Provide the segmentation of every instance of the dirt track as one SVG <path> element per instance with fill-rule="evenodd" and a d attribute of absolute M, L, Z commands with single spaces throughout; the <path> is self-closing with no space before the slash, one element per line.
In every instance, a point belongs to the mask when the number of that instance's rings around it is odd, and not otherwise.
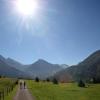
<path fill-rule="evenodd" d="M 23 87 L 21 90 L 19 86 L 17 93 L 16 94 L 16 95 L 13 100 L 36 100 L 34 99 L 33 98 L 29 91 L 27 87 L 24 89 Z"/>

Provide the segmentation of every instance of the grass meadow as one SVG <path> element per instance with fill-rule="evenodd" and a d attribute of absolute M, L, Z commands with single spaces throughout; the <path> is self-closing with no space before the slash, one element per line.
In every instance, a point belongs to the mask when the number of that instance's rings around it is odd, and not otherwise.
<path fill-rule="evenodd" d="M 0 78 L 0 93 L 4 93 L 4 99 L 5 100 L 13 100 L 14 95 L 15 95 L 17 90 L 17 86 L 12 90 L 14 91 L 10 90 L 10 88 L 14 83 L 16 80 L 15 79 L 5 78 Z M 2 100 L 3 98 L 3 96 L 0 96 L 0 100 Z M 7 90 L 7 88 L 8 88 L 8 89 Z"/>
<path fill-rule="evenodd" d="M 36 99 L 37 100 L 100 100 L 100 84 L 92 84 L 88 86 L 90 87 L 86 88 L 82 88 L 78 87 L 76 83 L 70 83 L 55 85 L 51 83 L 43 82 L 36 83 L 36 82 L 29 80 L 31 81 L 27 81 L 28 87 L 30 90 L 32 94 Z"/>

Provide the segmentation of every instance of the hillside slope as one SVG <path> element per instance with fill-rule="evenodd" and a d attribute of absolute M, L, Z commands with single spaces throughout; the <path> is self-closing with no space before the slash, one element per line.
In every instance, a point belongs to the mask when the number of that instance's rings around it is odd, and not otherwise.
<path fill-rule="evenodd" d="M 68 81 L 73 80 L 77 80 L 81 79 L 86 80 L 90 80 L 91 78 L 100 79 L 100 50 L 99 50 L 95 52 L 88 57 L 83 61 L 77 65 L 69 67 L 70 68 L 66 68 L 66 69 L 55 74 L 55 77 L 59 79 L 60 81 L 62 77 L 63 78 L 67 81 L 70 80 Z"/>
<path fill-rule="evenodd" d="M 0 74 L 1 76 L 14 77 L 18 77 L 16 78 L 20 77 L 24 77 L 22 78 L 29 77 L 29 75 L 13 67 L 9 65 L 8 64 L 6 61 L 6 59 L 2 56 L 0 54 Z"/>
<path fill-rule="evenodd" d="M 40 59 L 34 63 L 30 65 L 29 64 L 26 70 L 26 71 L 35 77 L 45 78 L 52 75 L 57 72 L 63 69 L 62 68 L 62 67 L 56 64 L 52 64 L 47 62 L 47 61 Z"/>

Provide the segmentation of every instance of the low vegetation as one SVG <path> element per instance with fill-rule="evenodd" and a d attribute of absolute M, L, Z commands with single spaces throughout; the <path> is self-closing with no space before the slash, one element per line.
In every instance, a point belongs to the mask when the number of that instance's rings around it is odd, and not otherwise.
<path fill-rule="evenodd" d="M 78 82 L 78 86 L 81 87 L 85 87 L 85 83 L 81 80 Z"/>
<path fill-rule="evenodd" d="M 7 100 L 11 100 L 11 98 L 12 98 L 14 94 L 13 90 L 16 91 L 14 90 L 17 83 L 17 80 L 15 79 L 4 78 L 0 78 L 0 100 L 4 100 L 2 99 Z"/>
<path fill-rule="evenodd" d="M 52 84 L 54 83 L 44 82 L 46 83 L 40 82 L 39 83 L 29 80 L 31 81 L 27 81 L 28 87 L 32 93 L 34 97 L 35 95 L 36 99 L 37 100 L 100 100 L 100 90 L 99 92 L 100 88 L 100 84 L 90 84 L 88 88 L 84 88 L 78 87 L 76 83 L 72 83 L 60 84 L 60 83 L 57 85 Z"/>
<path fill-rule="evenodd" d="M 13 99 L 16 94 L 18 86 L 16 86 L 13 91 L 11 91 L 6 97 L 5 95 L 5 100 L 13 100 Z"/>
<path fill-rule="evenodd" d="M 52 80 L 53 84 L 58 84 L 58 80 L 55 78 Z"/>
<path fill-rule="evenodd" d="M 40 80 L 37 76 L 35 79 L 36 82 L 39 82 Z"/>

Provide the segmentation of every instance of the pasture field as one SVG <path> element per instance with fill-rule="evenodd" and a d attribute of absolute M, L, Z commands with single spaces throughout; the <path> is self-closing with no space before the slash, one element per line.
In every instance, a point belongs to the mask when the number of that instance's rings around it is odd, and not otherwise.
<path fill-rule="evenodd" d="M 32 94 L 36 99 L 37 100 L 100 100 L 100 84 L 90 84 L 89 87 L 85 88 L 82 88 L 78 87 L 76 83 L 70 83 L 55 85 L 51 83 L 43 82 L 36 83 L 36 82 L 29 80 L 28 82 L 27 80 L 28 89 L 29 87 L 30 91 Z"/>
<path fill-rule="evenodd" d="M 17 85 L 16 88 L 14 88 L 15 86 L 16 79 L 4 78 L 0 78 L 0 100 L 2 99 L 7 100 L 11 100 L 15 94 L 17 89 Z"/>

